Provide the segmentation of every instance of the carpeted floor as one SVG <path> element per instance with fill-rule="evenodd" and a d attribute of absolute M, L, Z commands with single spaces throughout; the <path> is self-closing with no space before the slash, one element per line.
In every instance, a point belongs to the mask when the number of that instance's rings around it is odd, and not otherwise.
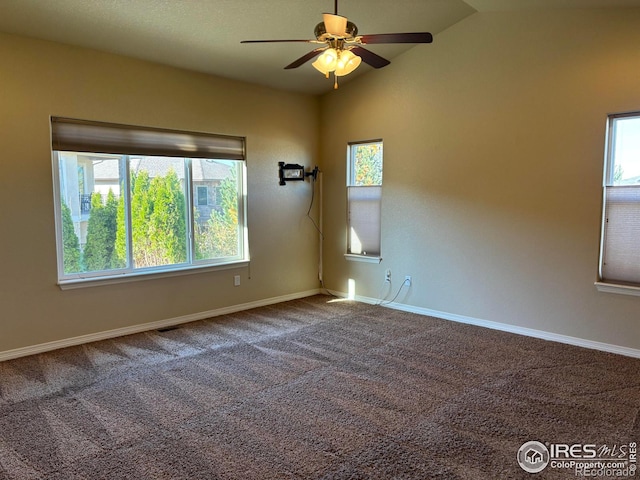
<path fill-rule="evenodd" d="M 85 345 L 0 363 L 0 479 L 112 479 L 537 479 L 574 478 L 574 472 L 549 468 L 538 474 L 525 473 L 515 459 L 523 442 L 621 444 L 640 440 L 640 360 L 485 329 L 322 296 L 317 296 L 192 323 L 164 332 L 156 331 Z"/>

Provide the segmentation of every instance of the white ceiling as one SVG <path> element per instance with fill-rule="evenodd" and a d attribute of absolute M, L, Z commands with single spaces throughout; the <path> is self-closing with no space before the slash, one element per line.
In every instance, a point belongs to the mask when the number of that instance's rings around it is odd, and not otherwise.
<path fill-rule="evenodd" d="M 55 0 L 0 0 L 0 31 L 82 46 L 287 90 L 316 94 L 332 90 L 333 82 L 326 79 L 308 63 L 294 70 L 283 70 L 285 66 L 314 48 L 314 44 L 294 43 L 240 44 L 241 40 L 264 39 L 312 39 L 314 26 L 322 20 L 322 12 L 334 12 L 333 0 Z M 640 0 L 340 0 L 338 12 L 357 24 L 360 34 L 429 31 L 435 36 L 467 16 L 479 12 L 544 8 L 640 7 Z M 390 60 L 415 45 L 369 45 L 368 49 Z M 363 64 L 356 72 L 342 79 L 343 83 L 374 69 Z M 414 48 L 429 48 L 429 45 L 419 45 Z"/>

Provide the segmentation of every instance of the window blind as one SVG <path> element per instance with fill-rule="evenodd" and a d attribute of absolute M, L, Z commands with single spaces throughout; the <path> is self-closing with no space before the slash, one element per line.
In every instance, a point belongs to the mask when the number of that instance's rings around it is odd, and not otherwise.
<path fill-rule="evenodd" d="M 51 117 L 52 133 L 52 149 L 60 151 L 140 155 L 237 160 L 245 160 L 245 138 L 196 132 L 177 131 L 148 127 L 115 124 L 56 117 Z"/>
<path fill-rule="evenodd" d="M 616 283 L 629 283 L 640 284 L 640 186 L 607 186 L 605 193 L 605 217 L 603 237 L 603 255 L 601 271 L 601 276 L 604 281 Z"/>
<path fill-rule="evenodd" d="M 349 236 L 349 249 L 348 253 L 372 256 L 380 255 L 380 236 L 381 200 L 382 186 L 362 186 L 358 187 L 352 186 L 348 188 L 349 222 L 350 227 Z"/>

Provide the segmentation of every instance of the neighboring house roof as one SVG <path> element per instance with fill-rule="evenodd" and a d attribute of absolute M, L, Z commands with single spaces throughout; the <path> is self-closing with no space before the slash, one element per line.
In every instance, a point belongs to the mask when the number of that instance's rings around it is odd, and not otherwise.
<path fill-rule="evenodd" d="M 195 181 L 217 179 L 223 179 L 229 177 L 232 172 L 232 167 L 228 164 L 216 160 L 192 159 L 192 173 L 194 182 Z"/>
<path fill-rule="evenodd" d="M 167 160 L 180 179 L 184 179 L 184 171 L 182 159 L 168 159 L 165 157 L 146 157 L 142 159 L 131 158 L 130 162 L 130 171 L 135 172 L 143 170 L 147 171 L 151 177 L 163 175 L 167 169 Z M 192 159 L 192 168 L 193 180 L 197 182 L 202 181 L 221 180 L 230 176 L 232 172 L 231 166 L 218 160 Z M 111 181 L 116 183 L 120 180 L 118 161 L 108 160 L 94 162 L 93 171 L 95 181 Z"/>

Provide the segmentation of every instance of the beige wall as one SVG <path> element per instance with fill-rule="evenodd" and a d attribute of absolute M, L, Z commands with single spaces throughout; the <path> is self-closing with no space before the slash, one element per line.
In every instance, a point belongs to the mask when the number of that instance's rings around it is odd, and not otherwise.
<path fill-rule="evenodd" d="M 640 350 L 640 298 L 598 292 L 593 284 L 597 277 L 605 123 L 608 113 L 640 110 L 640 9 L 615 9 L 542 12 L 474 14 L 436 37 L 433 44 L 418 46 L 378 71 L 323 97 L 321 143 L 324 176 L 325 278 L 327 287 L 345 293 L 349 277 L 355 280 L 357 295 L 376 298 L 384 288 L 384 269 L 391 268 L 394 293 L 405 275 L 413 275 L 413 286 L 397 300 L 408 305 L 485 321 L 496 321 Z M 345 261 L 345 154 L 347 141 L 383 138 L 384 158 L 382 262 L 379 266 Z"/>
<path fill-rule="evenodd" d="M 0 34 L 0 145 L 0 196 L 2 227 L 0 234 L 0 353 L 28 346 L 317 289 L 317 234 L 306 216 L 311 184 L 277 185 L 277 161 L 321 165 L 324 175 L 324 275 L 327 288 L 346 292 L 349 277 L 355 280 L 358 295 L 377 298 L 384 290 L 383 271 L 392 268 L 394 292 L 405 275 L 413 275 L 413 286 L 397 300 L 411 306 L 640 349 L 640 298 L 600 293 L 593 286 L 597 273 L 605 121 L 607 113 L 640 110 L 640 10 L 559 11 L 545 12 L 475 14 L 436 37 L 434 44 L 417 46 L 385 68 L 346 84 L 319 100 L 102 53 Z M 246 136 L 248 151 L 249 211 L 251 267 L 106 286 L 63 291 L 57 287 L 48 116 L 53 115 Z M 383 261 L 379 266 L 345 261 L 345 157 L 347 141 L 384 138 Z M 234 274 L 242 275 L 242 286 L 232 287 Z"/>
<path fill-rule="evenodd" d="M 278 186 L 277 161 L 300 163 L 309 167 L 318 163 L 317 152 L 319 101 L 314 97 L 281 92 L 103 53 L 0 34 L 0 200 L 2 224 L 0 228 L 0 353 L 27 346 L 187 315 L 244 303 L 317 289 L 318 244 L 315 229 L 306 216 L 312 188 L 309 182 Z M 85 119 L 246 136 L 248 156 L 248 218 L 251 258 L 250 269 L 245 268 L 65 291 L 57 286 L 49 121 L 50 114 Z M 241 286 L 233 287 L 233 275 L 241 274 Z"/>

